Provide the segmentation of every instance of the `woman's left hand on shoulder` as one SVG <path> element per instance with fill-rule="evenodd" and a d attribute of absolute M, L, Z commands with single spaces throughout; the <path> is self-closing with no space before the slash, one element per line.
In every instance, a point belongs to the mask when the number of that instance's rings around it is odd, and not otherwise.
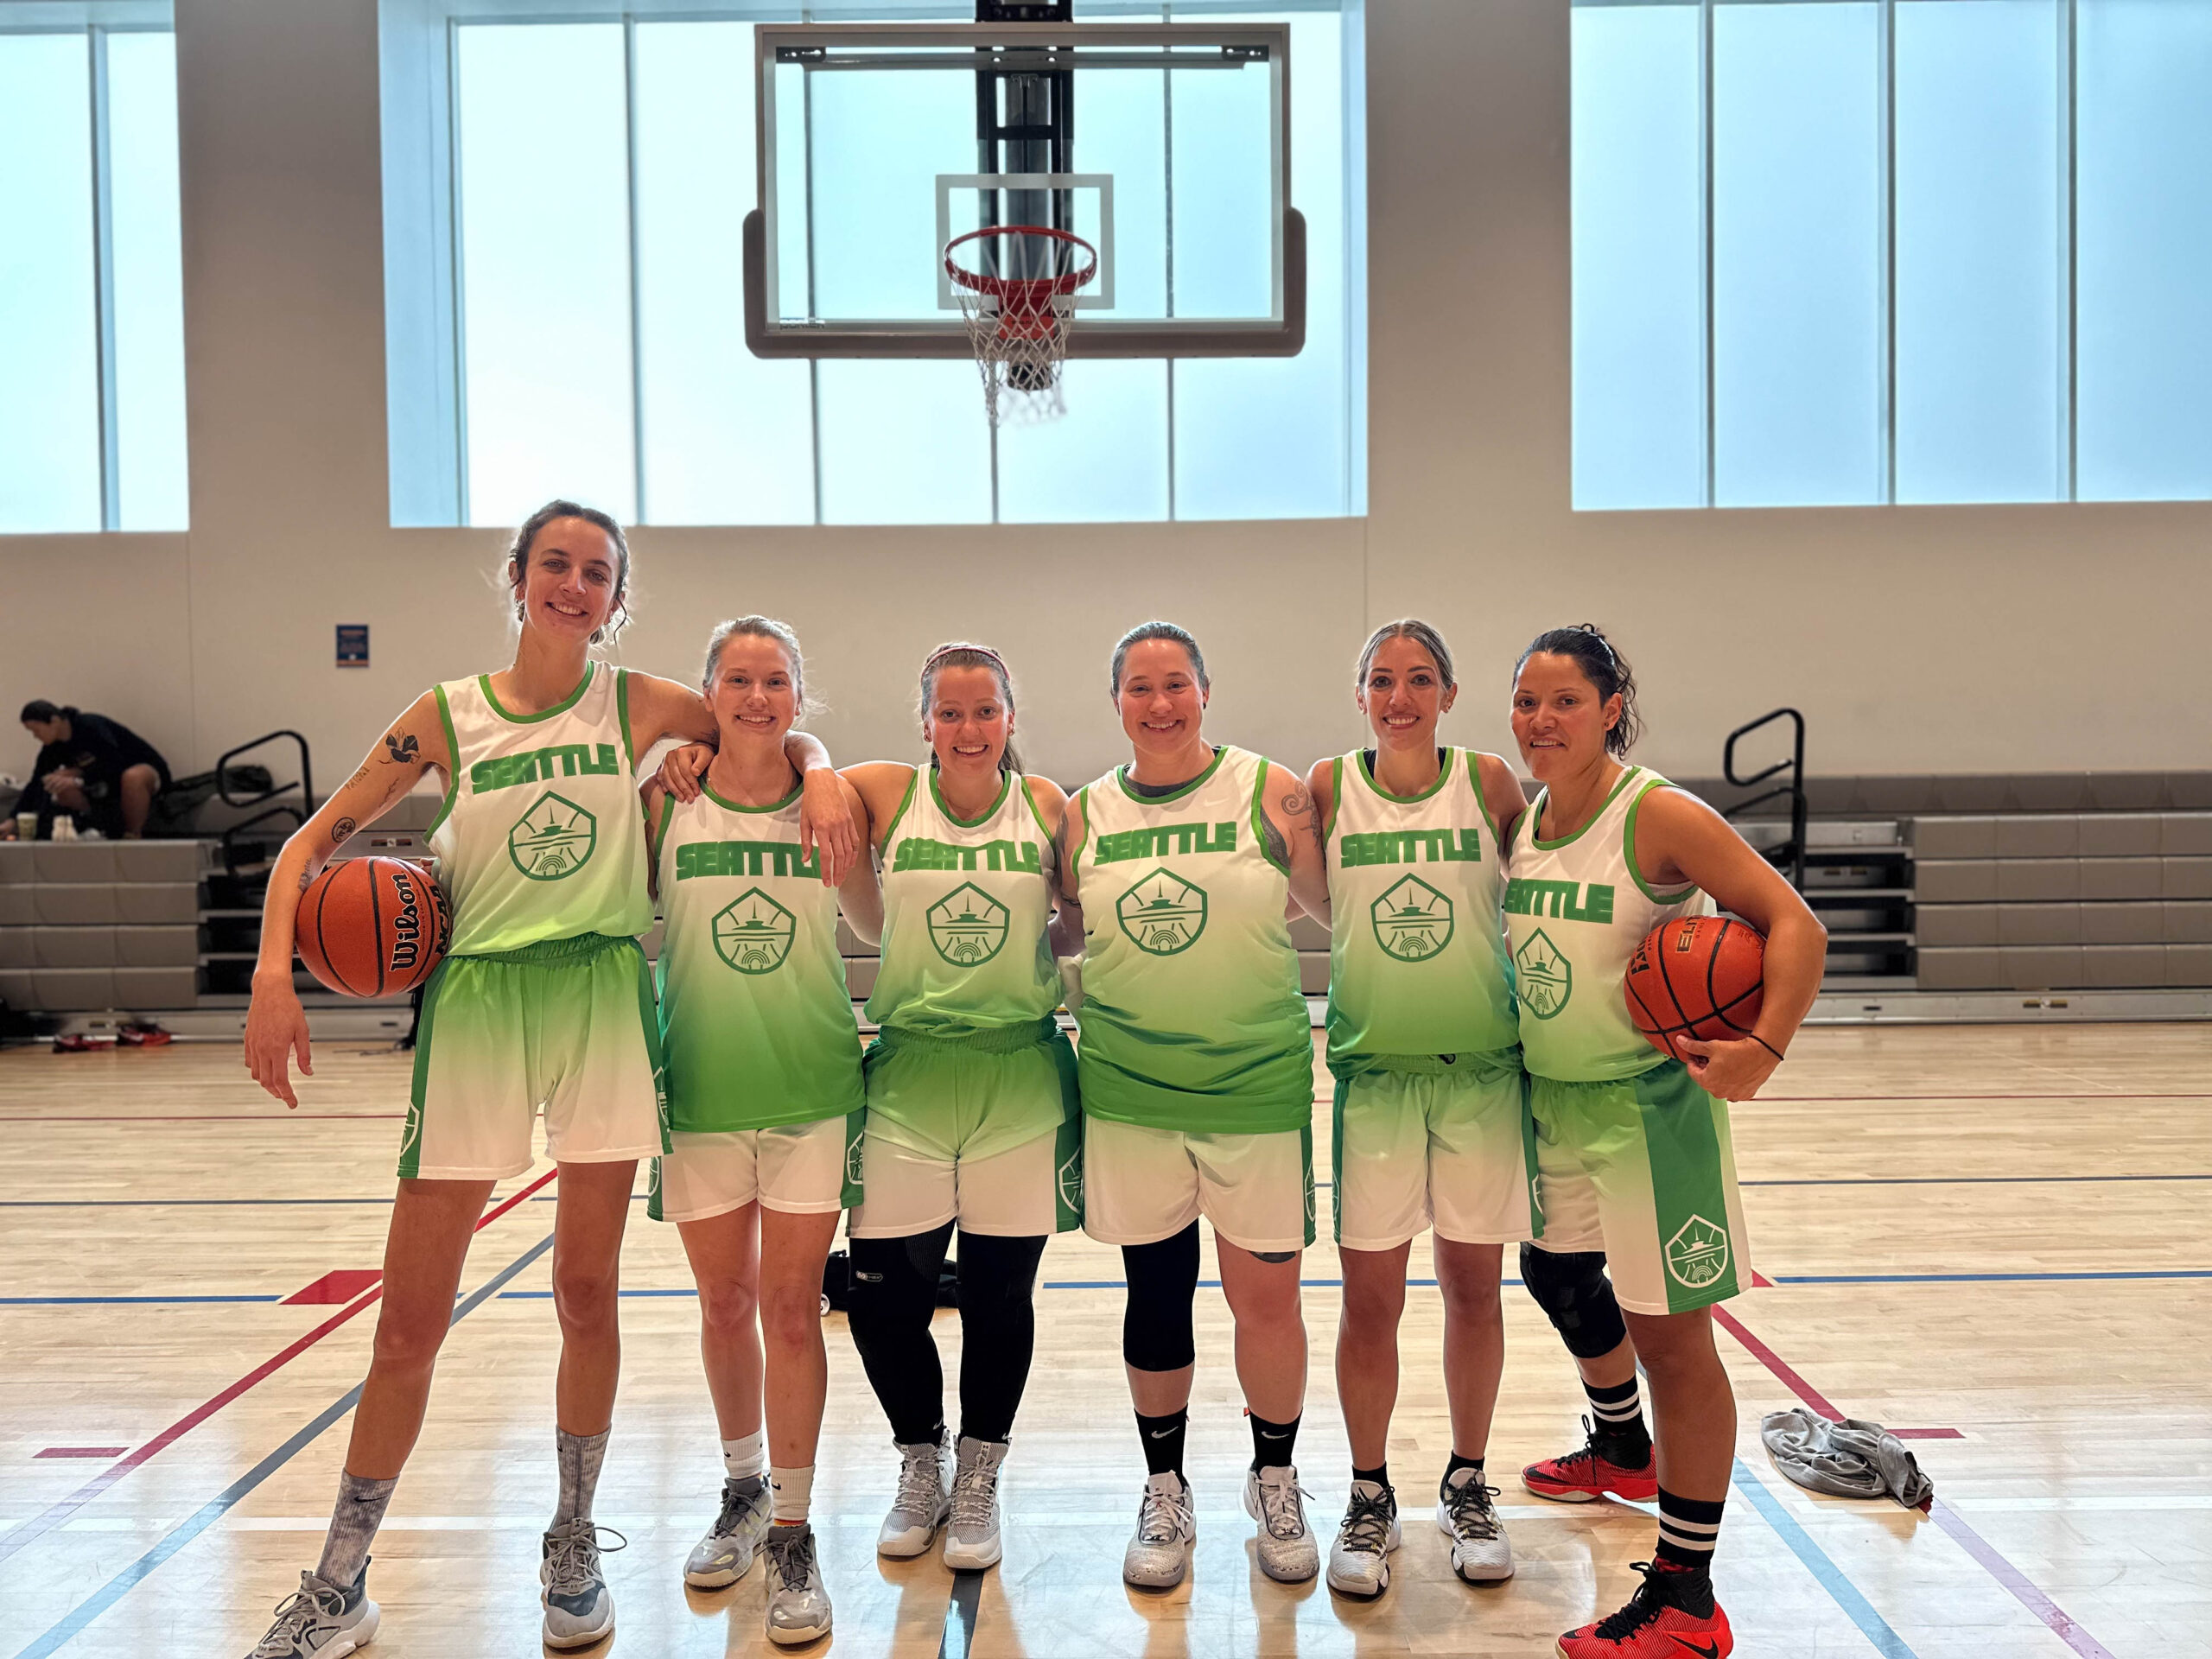
<path fill-rule="evenodd" d="M 837 887 L 860 856 L 867 840 L 867 816 L 856 793 L 835 771 L 824 766 L 803 774 L 800 810 L 801 854 L 818 854 L 823 885 Z"/>
<path fill-rule="evenodd" d="M 1681 1035 L 1672 1039 L 1678 1057 L 1688 1066 L 1693 1079 L 1709 1094 L 1732 1102 L 1752 1100 L 1779 1065 L 1779 1059 L 1759 1041 L 1751 1039 L 1704 1042 Z"/>

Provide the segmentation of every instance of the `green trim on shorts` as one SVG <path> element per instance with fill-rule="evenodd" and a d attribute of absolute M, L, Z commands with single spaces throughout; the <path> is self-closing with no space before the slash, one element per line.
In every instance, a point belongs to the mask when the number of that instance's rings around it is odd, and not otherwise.
<path fill-rule="evenodd" d="M 1007 1025 L 978 1027 L 959 1031 L 925 1031 L 887 1026 L 880 1028 L 877 1040 L 887 1054 L 901 1047 L 960 1049 L 973 1052 L 999 1054 L 1014 1053 L 1050 1041 L 1058 1032 L 1058 1021 L 1049 1014 L 1036 1020 Z"/>
<path fill-rule="evenodd" d="M 1080 1230 L 1084 1221 L 1084 1121 L 1081 1104 L 1077 1064 L 1073 1048 L 1055 1026 L 1050 1047 L 1062 1095 L 1062 1118 L 1054 1136 L 1055 1233 Z"/>
<path fill-rule="evenodd" d="M 861 1207 L 864 1195 L 863 1143 L 868 1116 L 867 1107 L 863 1105 L 845 1115 L 845 1136 L 843 1173 L 841 1192 L 841 1202 L 843 1209 L 849 1211 Z"/>
<path fill-rule="evenodd" d="M 1303 1174 L 1304 1246 L 1310 1249 L 1316 1240 L 1317 1193 L 1313 1170 L 1313 1131 L 1309 1116 L 1309 1122 L 1300 1128 Z"/>
<path fill-rule="evenodd" d="M 642 950 L 636 939 L 626 935 L 608 935 L 596 932 L 541 940 L 508 950 L 467 953 L 454 959 L 486 963 L 533 965 L 564 965 L 584 963 L 608 950 L 627 946 L 638 949 L 642 961 Z"/>
<path fill-rule="evenodd" d="M 402 1179 L 419 1178 L 420 1155 L 424 1116 L 424 1105 L 441 987 L 454 958 L 450 957 L 442 959 L 427 980 L 417 1026 L 409 1106 L 397 1175 Z"/>
<path fill-rule="evenodd" d="M 1335 1077 L 1332 1110 L 1332 1243 L 1341 1247 L 1344 1180 L 1344 1150 L 1345 1137 L 1344 1115 L 1351 1083 L 1351 1076 L 1339 1074 Z"/>
<path fill-rule="evenodd" d="M 645 957 L 640 941 L 632 938 L 626 941 L 635 956 L 635 969 L 642 1031 L 652 1071 L 663 1154 L 672 1152 L 671 1103 L 666 1081 L 666 1067 L 652 968 Z"/>

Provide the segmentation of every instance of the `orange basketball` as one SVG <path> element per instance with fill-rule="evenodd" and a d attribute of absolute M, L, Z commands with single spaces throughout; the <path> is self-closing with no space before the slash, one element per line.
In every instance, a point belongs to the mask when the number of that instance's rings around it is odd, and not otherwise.
<path fill-rule="evenodd" d="M 1646 936 L 1630 962 L 1624 983 L 1630 1014 L 1638 1030 L 1661 1052 L 1678 1059 L 1673 1039 L 1685 1035 L 1700 1041 L 1741 1039 L 1750 1035 L 1762 1006 L 1764 938 L 1739 918 L 1705 916 L 1669 921 Z"/>
<path fill-rule="evenodd" d="M 399 859 L 374 855 L 333 862 L 304 891 L 296 913 L 296 943 L 300 957 L 320 983 L 341 995 L 368 998 L 406 993 L 425 980 L 446 950 L 450 937 L 450 913 L 443 892 L 424 868 Z"/>

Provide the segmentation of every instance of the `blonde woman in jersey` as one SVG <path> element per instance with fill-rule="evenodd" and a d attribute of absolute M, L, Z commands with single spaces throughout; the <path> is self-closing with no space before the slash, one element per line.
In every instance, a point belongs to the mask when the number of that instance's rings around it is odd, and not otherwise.
<path fill-rule="evenodd" d="M 709 639 L 703 684 L 717 727 L 717 749 L 690 800 L 679 802 L 657 779 L 644 791 L 665 929 L 658 967 L 660 1033 L 665 1059 L 671 1150 L 657 1163 L 648 1214 L 677 1224 L 701 1294 L 702 1357 L 721 1439 L 724 1478 L 720 1513 L 685 1563 L 686 1582 L 707 1589 L 736 1583 L 760 1553 L 766 1556 L 766 1634 L 779 1645 L 809 1643 L 830 1633 L 833 1612 L 808 1518 L 828 1377 L 818 1306 L 824 1262 L 849 1192 L 848 1166 L 864 1109 L 860 1048 L 836 935 L 840 903 L 872 923 L 877 901 L 873 868 L 858 859 L 841 889 L 829 887 L 801 842 L 799 778 L 785 749 L 804 701 L 803 653 L 783 623 L 754 615 L 720 625 Z"/>
<path fill-rule="evenodd" d="M 1727 1102 L 1751 1099 L 1780 1062 L 1820 987 L 1826 933 L 1796 891 L 1712 809 L 1625 758 L 1638 732 L 1633 676 L 1611 642 L 1588 626 L 1541 633 L 1517 664 L 1511 721 L 1523 762 L 1543 787 L 1512 836 L 1504 911 L 1516 969 L 1520 1033 L 1538 1141 L 1543 1230 L 1523 1260 L 1529 1287 L 1579 1357 L 1586 1383 L 1631 1380 L 1639 1358 L 1652 1393 L 1659 1541 L 1641 1586 L 1620 1611 L 1560 1637 L 1561 1659 L 1678 1659 L 1687 1650 L 1719 1659 L 1733 1643 L 1708 1577 L 1736 1446 L 1734 1400 L 1713 1338 L 1711 1308 L 1752 1282 L 1731 1142 Z M 1623 988 L 1631 957 L 1652 927 L 1707 907 L 1709 899 L 1766 935 L 1764 1004 L 1751 1036 L 1723 1043 L 1677 1039 L 1675 1058 L 1660 1054 L 1631 1025 Z M 1626 1325 L 1612 1350 L 1592 1355 L 1593 1328 Z"/>
<path fill-rule="evenodd" d="M 1443 1363 L 1453 1439 L 1435 1513 L 1459 1575 L 1471 1583 L 1503 1580 L 1514 1569 L 1484 1464 L 1503 1361 L 1499 1292 L 1503 1246 L 1535 1233 L 1535 1142 L 1526 1108 L 1510 976 L 1500 918 L 1503 849 L 1524 804 L 1517 780 L 1503 758 L 1438 745 L 1438 724 L 1459 694 L 1449 648 L 1430 624 L 1409 619 L 1380 627 L 1364 645 L 1355 676 L 1356 696 L 1375 746 L 1315 764 L 1308 781 L 1321 817 L 1332 921 L 1327 1062 L 1335 1079 L 1332 1193 L 1344 1288 L 1335 1369 L 1355 1465 L 1348 1509 L 1329 1558 L 1328 1581 L 1338 1592 L 1371 1598 L 1386 1589 L 1402 1528 L 1385 1456 L 1398 1379 L 1397 1333 L 1412 1239 L 1428 1230 L 1445 1313 Z"/>
<path fill-rule="evenodd" d="M 1290 900 L 1325 918 L 1328 892 L 1313 804 L 1301 776 L 1248 751 L 1208 742 L 1201 728 L 1211 687 L 1197 641 L 1174 624 L 1153 621 L 1129 631 L 1114 651 L 1109 683 L 1133 759 L 1077 793 L 1064 820 L 1063 887 L 1081 907 L 1085 938 L 1078 1064 L 1085 1127 L 1085 1230 L 1122 1249 L 1128 1288 L 1122 1349 L 1149 1473 L 1123 1573 L 1133 1586 L 1168 1588 L 1185 1577 L 1195 1536 L 1194 1502 L 1181 1466 L 1194 1362 L 1192 1307 L 1199 1268 L 1198 1217 L 1212 1222 L 1255 1452 L 1243 1489 L 1262 1570 L 1286 1583 L 1312 1579 L 1319 1564 L 1292 1460 L 1302 1408 L 1306 1355 L 1298 1281 L 1302 1249 L 1313 1241 L 1312 1036 L 1286 915 Z"/>
<path fill-rule="evenodd" d="M 1074 1053 L 1052 1019 L 1063 995 L 1051 934 L 1058 894 L 1057 836 L 1066 797 L 1052 781 L 1024 774 L 1015 751 L 1014 687 L 1003 660 L 983 646 L 956 643 L 933 652 L 921 668 L 920 726 L 930 751 L 926 764 L 868 763 L 844 772 L 866 805 L 882 875 L 881 960 L 867 1013 L 882 1032 L 867 1052 L 868 1120 L 862 1159 L 864 1203 L 852 1214 L 850 1329 L 902 1459 L 895 1497 L 877 1541 L 884 1556 L 917 1556 L 944 1529 L 944 1562 L 954 1569 L 988 1568 L 1002 1554 L 998 1477 L 1034 1352 L 1034 1274 L 1050 1235 L 1081 1224 L 1083 1164 Z M 942 1366 L 931 1330 L 941 1269 L 955 1224 L 959 1230 L 960 1425 L 948 1472 Z"/>
<path fill-rule="evenodd" d="M 624 624 L 630 556 L 620 528 L 605 514 L 559 499 L 535 512 L 516 534 L 505 571 L 520 631 L 513 664 L 498 672 L 433 687 L 391 726 L 359 768 L 288 842 L 270 875 L 245 1044 L 246 1065 L 260 1086 L 295 1107 L 289 1062 L 310 1073 L 308 1027 L 290 975 L 298 896 L 338 849 L 435 768 L 446 794 L 429 837 L 454 914 L 449 953 L 426 985 L 372 1357 L 355 1412 L 336 1509 L 319 1565 L 283 1606 L 254 1659 L 335 1659 L 369 1641 L 379 1618 L 365 1589 L 368 1550 L 418 1430 L 474 1227 L 495 1183 L 531 1167 L 531 1120 L 542 1106 L 558 1179 L 552 1278 L 563 1344 L 556 1396 L 560 1497 L 541 1564 L 546 1643 L 564 1649 L 599 1642 L 613 1626 L 590 1510 L 620 1371 L 616 1269 L 637 1164 L 666 1146 L 652 988 L 637 939 L 651 925 L 645 836 L 631 779 L 638 755 L 664 736 L 702 737 L 713 725 L 691 688 L 595 662 L 588 653 Z M 842 872 L 855 851 L 841 785 L 813 739 L 793 739 L 791 765 L 807 769 L 808 841 L 818 835 L 825 876 Z"/>

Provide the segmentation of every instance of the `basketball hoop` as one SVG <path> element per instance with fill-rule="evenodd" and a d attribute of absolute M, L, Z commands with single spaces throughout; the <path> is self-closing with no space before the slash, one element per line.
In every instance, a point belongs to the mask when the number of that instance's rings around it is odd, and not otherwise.
<path fill-rule="evenodd" d="M 988 416 L 995 428 L 1008 417 L 1040 423 L 1066 412 L 1060 383 L 1077 290 L 1092 281 L 1098 270 L 1098 251 L 1090 243 L 1066 231 L 1039 226 L 994 226 L 965 233 L 946 244 L 944 263 L 965 320 L 982 381 Z M 960 264 L 960 251 L 971 244 L 980 248 L 992 270 L 970 270 Z M 1001 275 L 1004 267 L 1041 264 L 1046 268 L 1034 275 Z"/>

